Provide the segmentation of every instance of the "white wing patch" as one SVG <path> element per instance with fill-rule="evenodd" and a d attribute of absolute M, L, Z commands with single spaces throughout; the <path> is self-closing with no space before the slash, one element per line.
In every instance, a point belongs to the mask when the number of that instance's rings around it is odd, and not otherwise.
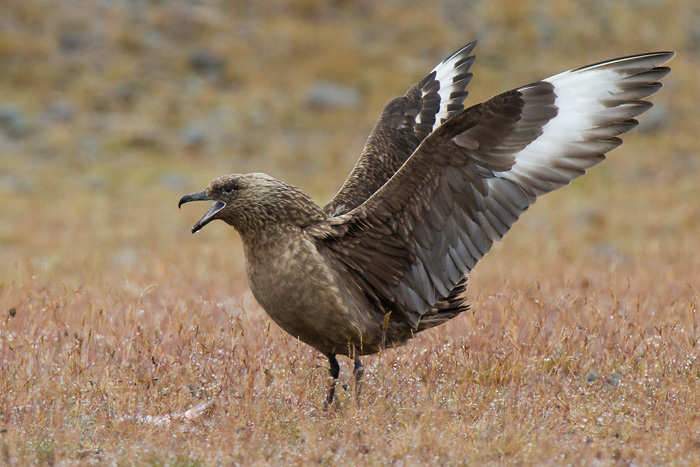
<path fill-rule="evenodd" d="M 496 177 L 508 179 L 522 187 L 529 196 L 538 196 L 565 185 L 605 158 L 604 154 L 622 143 L 616 136 L 633 128 L 637 123 L 634 118 L 651 107 L 651 103 L 640 100 L 656 92 L 662 86 L 654 81 L 666 72 L 653 70 L 670 59 L 668 54 L 652 55 L 629 57 L 561 73 L 543 80 L 553 85 L 556 98 L 557 115 L 542 128 L 542 134 L 525 148 L 515 154 L 515 163 L 510 170 L 496 173 Z"/>
<path fill-rule="evenodd" d="M 470 54 L 476 43 L 470 43 L 440 63 L 430 72 L 434 74 L 434 80 L 422 89 L 422 97 L 429 100 L 432 93 L 437 93 L 439 100 L 439 108 L 435 115 L 434 122 L 421 120 L 422 115 L 417 116 L 416 122 L 430 125 L 430 133 L 451 117 L 462 111 L 462 107 L 452 108 L 451 104 L 456 100 L 463 101 L 459 97 L 466 94 L 464 80 L 469 81 L 473 75 L 467 71 L 475 59 Z M 456 90 L 458 95 L 451 94 Z"/>

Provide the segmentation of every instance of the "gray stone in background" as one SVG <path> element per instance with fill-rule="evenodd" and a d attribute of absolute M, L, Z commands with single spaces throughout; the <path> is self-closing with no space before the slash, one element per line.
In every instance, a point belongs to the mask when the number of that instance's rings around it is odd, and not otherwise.
<path fill-rule="evenodd" d="M 201 126 L 197 124 L 189 124 L 181 133 L 181 139 L 183 143 L 187 148 L 192 149 L 199 149 L 205 146 L 207 137 L 205 129 Z"/>
<path fill-rule="evenodd" d="M 21 109 L 17 106 L 13 104 L 5 104 L 0 106 L 0 132 L 6 136 L 16 138 L 20 138 L 26 136 L 30 130 L 30 124 L 28 119 Z"/>
<path fill-rule="evenodd" d="M 313 84 L 309 90 L 306 103 L 310 108 L 319 110 L 334 109 L 352 109 L 359 108 L 362 104 L 362 100 L 359 91 L 354 88 L 337 83 L 322 81 Z"/>
<path fill-rule="evenodd" d="M 191 53 L 188 58 L 189 65 L 198 73 L 206 76 L 215 77 L 220 77 L 225 68 L 225 62 L 223 58 L 216 54 L 206 49 L 200 49 Z"/>
<path fill-rule="evenodd" d="M 49 106 L 42 116 L 47 123 L 70 123 L 75 119 L 76 111 L 75 104 L 67 99 L 55 99 Z"/>

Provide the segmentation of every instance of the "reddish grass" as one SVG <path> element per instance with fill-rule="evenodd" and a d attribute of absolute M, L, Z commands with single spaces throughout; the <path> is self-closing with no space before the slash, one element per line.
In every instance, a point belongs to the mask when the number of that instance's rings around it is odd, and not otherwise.
<path fill-rule="evenodd" d="M 7 464 L 19 459 L 202 464 L 308 462 L 354 463 L 358 462 L 457 463 L 463 462 L 586 463 L 594 461 L 652 464 L 699 461 L 700 400 L 698 386 L 696 290 L 671 276 L 652 273 L 661 266 L 651 261 L 643 267 L 623 267 L 603 260 L 576 267 L 560 264 L 554 277 L 537 268 L 530 272 L 486 265 L 472 283 L 474 311 L 437 330 L 423 334 L 408 346 L 365 359 L 366 381 L 358 403 L 350 390 L 341 391 L 338 403 L 329 414 L 321 406 L 327 385 L 326 360 L 274 327 L 244 290 L 234 295 L 222 283 L 203 293 L 193 292 L 187 276 L 142 288 L 102 288 L 74 290 L 51 286 L 34 277 L 2 288 L 3 303 L 13 303 L 2 324 L 2 454 Z M 161 423 L 164 416 L 179 414 L 205 401 L 215 402 L 210 413 L 190 422 Z M 347 362 L 340 382 L 351 385 Z M 700 272 L 697 260 L 688 274 Z"/>

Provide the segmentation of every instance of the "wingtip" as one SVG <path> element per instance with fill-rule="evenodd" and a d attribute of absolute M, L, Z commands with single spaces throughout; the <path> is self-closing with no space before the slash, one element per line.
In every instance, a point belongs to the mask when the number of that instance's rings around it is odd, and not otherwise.
<path fill-rule="evenodd" d="M 665 64 L 671 60 L 676 56 L 676 53 L 672 51 L 658 51 L 660 52 L 655 52 L 629 57 L 632 58 L 656 57 L 660 60 L 656 63 L 656 67 L 660 67 L 660 66 Z"/>
<path fill-rule="evenodd" d="M 673 59 L 676 55 L 677 54 L 673 51 L 663 51 L 655 53 L 659 55 L 659 56 L 663 56 L 667 58 L 669 60 Z"/>
<path fill-rule="evenodd" d="M 465 53 L 469 56 L 473 51 L 477 44 L 477 40 L 473 40 L 475 41 L 470 42 L 454 52 L 446 58 L 444 59 L 442 63 L 446 63 L 455 57 L 461 55 Z"/>
<path fill-rule="evenodd" d="M 674 58 L 676 54 L 672 51 L 661 51 L 657 52 L 653 52 L 635 55 L 630 56 L 619 59 L 620 61 L 625 60 L 652 60 L 654 67 L 660 67 L 668 62 Z"/>
<path fill-rule="evenodd" d="M 666 60 L 664 63 L 666 63 L 673 59 L 676 55 L 677 54 L 673 51 L 666 51 L 661 54 L 664 56 Z"/>

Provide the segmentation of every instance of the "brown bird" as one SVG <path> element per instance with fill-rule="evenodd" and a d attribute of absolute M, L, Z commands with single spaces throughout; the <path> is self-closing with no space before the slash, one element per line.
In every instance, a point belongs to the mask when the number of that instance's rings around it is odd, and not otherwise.
<path fill-rule="evenodd" d="M 216 218 L 236 228 L 243 242 L 249 286 L 259 303 L 282 329 L 328 356 L 332 380 L 327 401 L 332 403 L 339 371 L 336 354 L 354 358 L 356 382 L 360 381 L 363 368 L 359 357 L 403 344 L 417 333 L 443 323 L 467 310 L 464 293 L 469 272 L 539 196 L 562 187 L 605 158 L 605 154 L 623 142 L 617 137 L 638 125 L 635 118 L 653 105 L 644 100 L 662 87 L 658 81 L 671 71 L 663 65 L 675 55 L 671 52 L 646 53 L 582 67 L 512 90 L 464 110 L 465 89 L 471 78 L 473 41 L 437 65 L 429 75 L 387 105 L 371 133 L 360 158 L 339 192 L 322 208 L 298 188 L 264 174 L 230 174 L 215 179 L 204 191 L 183 196 L 178 205 L 193 201 L 214 201 L 210 209 L 192 228 L 193 234 Z"/>

